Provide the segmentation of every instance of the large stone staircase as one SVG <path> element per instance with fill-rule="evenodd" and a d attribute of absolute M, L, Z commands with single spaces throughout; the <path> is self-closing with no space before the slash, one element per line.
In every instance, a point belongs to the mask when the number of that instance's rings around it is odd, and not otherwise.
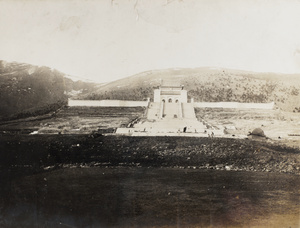
<path fill-rule="evenodd" d="M 183 118 L 188 119 L 196 119 L 195 112 L 194 108 L 193 103 L 182 103 L 182 114 Z"/>
<path fill-rule="evenodd" d="M 207 128 L 203 123 L 198 121 L 195 115 L 194 107 L 192 103 L 185 103 L 177 102 L 179 103 L 157 102 L 151 102 L 148 107 L 147 112 L 147 119 L 135 124 L 133 129 L 130 130 L 131 132 L 154 133 L 152 134 L 161 133 L 205 133 Z"/>
<path fill-rule="evenodd" d="M 160 108 L 160 103 L 156 102 L 151 102 L 148 107 L 147 112 L 147 119 L 150 120 L 154 120 L 159 119 L 160 115 L 160 111 L 161 107 Z"/>
<path fill-rule="evenodd" d="M 180 107 L 180 103 L 164 103 L 163 114 L 163 118 L 171 119 L 175 118 L 179 118 L 182 117 L 182 111 Z"/>

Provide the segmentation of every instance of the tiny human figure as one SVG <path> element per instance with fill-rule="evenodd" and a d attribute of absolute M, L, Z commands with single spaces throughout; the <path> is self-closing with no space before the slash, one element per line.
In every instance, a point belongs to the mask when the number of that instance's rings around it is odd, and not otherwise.
<path fill-rule="evenodd" d="M 211 135 L 212 139 L 214 136 L 214 132 L 212 132 Z"/>
<path fill-rule="evenodd" d="M 186 132 L 187 128 L 188 127 L 184 127 L 183 130 L 184 134 Z"/>

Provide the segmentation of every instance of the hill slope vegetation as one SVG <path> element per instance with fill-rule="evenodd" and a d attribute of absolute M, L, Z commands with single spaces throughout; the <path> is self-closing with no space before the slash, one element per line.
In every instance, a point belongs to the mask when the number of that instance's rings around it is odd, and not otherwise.
<path fill-rule="evenodd" d="M 300 83 L 300 75 L 293 75 L 269 73 L 259 73 L 226 69 L 212 68 L 197 68 L 193 69 L 172 69 L 149 71 L 109 83 L 100 87 L 99 89 L 91 93 L 79 96 L 80 99 L 90 99 L 94 100 L 109 99 L 132 100 L 143 100 L 148 97 L 153 98 L 153 89 L 161 84 L 162 80 L 176 80 L 188 90 L 189 98 L 193 97 L 197 102 L 231 102 L 250 102 L 259 103 L 274 102 L 280 108 L 287 111 L 300 111 L 299 103 L 300 97 L 300 91 L 299 87 Z"/>
<path fill-rule="evenodd" d="M 4 61 L 0 61 L 0 120 L 11 119 L 36 115 L 47 113 L 55 110 L 67 103 L 67 98 L 64 93 L 65 89 L 63 74 L 56 70 L 52 70 L 47 67 L 38 67 L 27 64 L 15 63 L 8 63 Z"/>

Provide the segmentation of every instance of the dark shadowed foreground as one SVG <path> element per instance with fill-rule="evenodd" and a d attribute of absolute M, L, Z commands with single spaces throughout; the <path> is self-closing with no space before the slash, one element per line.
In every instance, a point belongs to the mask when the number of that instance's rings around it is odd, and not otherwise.
<path fill-rule="evenodd" d="M 90 168 L 68 168 L 24 177 L 10 182 L 9 191 L 1 194 L 1 227 L 164 227 L 184 227 L 188 226 L 207 227 L 246 227 L 299 227 L 299 188 L 299 177 L 294 175 L 231 171 L 203 170 L 159 168 L 142 168 L 125 167 L 113 168 L 94 167 Z"/>
<path fill-rule="evenodd" d="M 1 135 L 0 144 L 0 227 L 204 227 L 299 227 L 300 205 L 299 150 L 261 141 L 218 138 L 143 137 L 105 136 L 95 135 Z"/>

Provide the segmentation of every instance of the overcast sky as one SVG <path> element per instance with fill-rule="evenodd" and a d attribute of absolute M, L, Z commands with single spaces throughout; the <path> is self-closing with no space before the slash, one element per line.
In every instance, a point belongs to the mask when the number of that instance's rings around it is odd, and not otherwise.
<path fill-rule="evenodd" d="M 200 67 L 204 66 L 229 68 L 265 72 L 300 73 L 300 0 L 158 0 L 20 0 L 0 0 L 0 60 L 24 62 L 36 65 L 45 65 L 59 70 L 67 74 L 100 82 L 107 82 L 135 74 L 147 70 L 177 67 Z"/>

